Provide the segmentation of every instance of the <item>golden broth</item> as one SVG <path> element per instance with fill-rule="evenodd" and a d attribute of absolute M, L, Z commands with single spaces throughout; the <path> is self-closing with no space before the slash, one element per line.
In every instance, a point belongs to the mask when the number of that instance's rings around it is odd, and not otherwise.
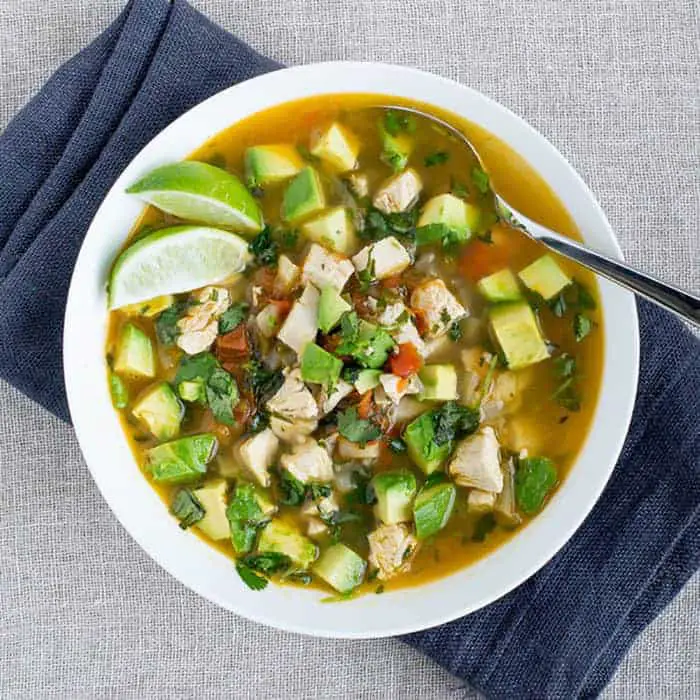
<path fill-rule="evenodd" d="M 306 146 L 311 130 L 339 118 L 365 142 L 360 161 L 373 186 L 390 173 L 379 164 L 375 121 L 367 116 L 366 108 L 393 105 L 415 106 L 461 127 L 479 151 L 494 185 L 510 202 L 528 216 L 571 237 L 579 237 L 572 219 L 547 184 L 521 157 L 493 135 L 482 128 L 425 105 L 401 99 L 371 95 L 325 95 L 282 105 L 251 116 L 221 133 L 190 155 L 190 159 L 206 161 L 243 176 L 243 159 L 246 148 L 253 145 L 288 142 Z M 527 368 L 532 380 L 524 390 L 519 408 L 507 417 L 500 431 L 507 434 L 509 424 L 522 419 L 536 431 L 539 444 L 537 453 L 555 460 L 561 482 L 577 458 L 592 420 L 602 372 L 603 354 L 602 319 L 598 310 L 589 314 L 598 326 L 581 344 L 574 341 L 570 316 L 559 319 L 546 309 L 540 316 L 545 336 L 563 351 L 575 356 L 580 374 L 581 408 L 576 412 L 568 412 L 551 399 L 556 383 L 550 360 Z M 421 584 L 460 569 L 489 553 L 513 535 L 514 530 L 498 527 L 481 538 L 475 529 L 478 518 L 466 511 L 466 498 L 458 496 L 458 504 L 448 526 L 420 549 L 411 571 L 384 584 L 387 589 Z M 423 158 L 437 147 L 428 136 L 418 144 L 410 162 L 425 181 L 424 196 L 450 191 L 455 166 L 469 168 L 458 147 L 451 151 L 450 167 L 425 167 Z M 209 469 L 226 471 L 232 463 L 231 446 L 241 430 L 215 424 L 208 411 L 189 410 L 181 434 L 214 431 L 220 439 L 219 457 Z M 501 262 L 517 271 L 543 254 L 543 247 L 500 224 L 493 229 L 494 242 L 505 253 Z M 468 244 L 459 256 L 436 255 L 433 271 L 446 280 L 464 280 L 465 269 L 469 273 L 471 252 L 488 245 L 479 241 Z M 143 432 L 128 410 L 122 413 L 124 428 L 139 464 L 145 463 L 144 451 L 156 443 Z M 157 228 L 178 221 L 149 206 L 134 230 L 135 235 L 147 226 Z M 173 380 L 179 352 L 158 347 L 161 368 L 157 379 Z M 278 220 L 282 188 L 271 189 L 261 203 L 266 220 Z M 559 264 L 597 296 L 597 286 L 593 275 L 559 258 Z M 408 465 L 419 474 L 406 455 L 395 455 L 386 450 L 374 471 Z M 345 533 L 346 541 L 364 557 L 367 553 L 366 537 L 350 526 Z M 111 313 L 108 352 L 112 351 L 120 329 L 126 317 L 119 311 Z M 461 366 L 459 343 L 436 358 Z M 167 505 L 178 488 L 152 483 Z M 131 402 L 150 382 L 129 382 Z M 476 316 L 485 306 L 477 294 L 471 295 L 471 313 Z M 153 321 L 139 318 L 138 325 L 155 340 Z M 228 555 L 235 556 L 228 540 L 210 543 Z M 299 517 L 295 509 L 282 506 L 281 516 L 293 520 Z M 377 581 L 363 585 L 364 590 L 377 591 Z M 245 293 L 246 280 L 239 287 L 241 294 Z"/>

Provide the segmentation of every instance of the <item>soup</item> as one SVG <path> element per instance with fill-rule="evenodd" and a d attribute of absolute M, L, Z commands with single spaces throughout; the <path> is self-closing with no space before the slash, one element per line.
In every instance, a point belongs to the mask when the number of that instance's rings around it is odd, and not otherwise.
<path fill-rule="evenodd" d="M 321 587 L 341 597 L 424 583 L 462 568 L 498 547 L 541 511 L 576 459 L 592 419 L 602 367 L 602 330 L 595 281 L 588 273 L 553 255 L 500 220 L 493 210 L 489 177 L 517 208 L 566 234 L 577 235 L 572 222 L 555 196 L 526 163 L 490 134 L 451 115 L 437 114 L 468 132 L 488 166 L 488 176 L 455 137 L 426 117 L 401 109 L 411 103 L 367 94 L 313 97 L 253 115 L 212 139 L 188 159 L 150 172 L 128 190 L 150 204 L 112 269 L 107 357 L 113 401 L 143 473 L 178 522 L 232 558 L 243 581 L 257 591 L 274 582 Z"/>

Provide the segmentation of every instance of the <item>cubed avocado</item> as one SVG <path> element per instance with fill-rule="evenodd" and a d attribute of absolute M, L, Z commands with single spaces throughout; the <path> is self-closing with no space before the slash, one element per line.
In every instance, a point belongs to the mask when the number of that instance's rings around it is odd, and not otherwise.
<path fill-rule="evenodd" d="M 363 394 L 379 385 L 382 372 L 382 370 L 376 369 L 364 369 L 359 372 L 353 386 L 359 394 Z"/>
<path fill-rule="evenodd" d="M 315 544 L 303 535 L 293 526 L 280 520 L 272 520 L 262 531 L 258 544 L 258 552 L 276 552 L 288 556 L 297 567 L 307 569 L 317 556 L 317 549 Z"/>
<path fill-rule="evenodd" d="M 197 527 L 210 538 L 216 540 L 227 539 L 230 534 L 229 523 L 226 513 L 227 506 L 226 501 L 227 483 L 223 480 L 217 480 L 208 483 L 202 487 L 193 491 L 195 497 L 203 507 L 205 511 L 204 517 L 196 523 Z"/>
<path fill-rule="evenodd" d="M 421 243 L 421 228 L 433 225 L 440 225 L 446 229 L 449 234 L 449 240 L 454 243 L 464 243 L 470 239 L 479 226 L 481 215 L 479 208 L 451 194 L 447 193 L 435 196 L 426 202 L 417 223 L 417 243 Z M 427 235 L 425 242 L 432 242 L 431 237 Z M 444 234 L 440 234 L 440 239 L 445 238 Z"/>
<path fill-rule="evenodd" d="M 319 158 L 330 165 L 337 172 L 341 173 L 353 170 L 357 167 L 360 148 L 360 141 L 352 131 L 338 122 L 334 122 L 327 128 L 316 134 L 312 141 L 310 149 L 311 154 Z"/>
<path fill-rule="evenodd" d="M 399 172 L 405 169 L 408 163 L 411 154 L 414 148 L 414 140 L 408 133 L 404 132 L 393 135 L 388 132 L 385 127 L 384 121 L 380 121 L 379 126 L 379 133 L 382 147 L 381 160 L 389 166 L 395 172 Z"/>
<path fill-rule="evenodd" d="M 270 184 L 288 179 L 297 174 L 304 166 L 304 162 L 296 148 L 288 144 L 275 144 L 255 146 L 247 148 L 245 154 L 245 168 L 247 185 L 251 188 Z"/>
<path fill-rule="evenodd" d="M 155 481 L 174 484 L 190 482 L 200 478 L 207 472 L 207 465 L 215 455 L 218 444 L 216 437 L 208 432 L 177 439 L 157 446 L 147 451 L 147 468 Z"/>
<path fill-rule="evenodd" d="M 518 369 L 541 361 L 549 358 L 549 351 L 540 331 L 538 323 L 532 308 L 524 300 L 496 305 L 490 309 L 490 325 L 492 332 L 500 347 L 508 365 L 512 369 Z"/>
<path fill-rule="evenodd" d="M 452 513 L 456 497 L 456 487 L 450 482 L 443 482 L 421 490 L 416 497 L 413 506 L 413 513 L 417 538 L 423 539 L 435 534 L 446 525 Z"/>
<path fill-rule="evenodd" d="M 307 165 L 294 178 L 287 187 L 284 193 L 282 207 L 282 216 L 285 222 L 295 224 L 308 217 L 322 210 L 325 206 L 325 197 L 322 184 L 317 172 L 311 167 Z"/>
<path fill-rule="evenodd" d="M 336 207 L 323 212 L 318 216 L 302 225 L 302 233 L 306 238 L 327 248 L 346 255 L 352 254 L 357 247 L 357 239 L 351 215 L 345 207 Z"/>
<path fill-rule="evenodd" d="M 126 323 L 121 330 L 116 350 L 116 355 L 114 361 L 114 371 L 120 374 L 136 377 L 153 378 L 156 373 L 156 358 L 151 340 L 145 332 L 132 323 Z"/>
<path fill-rule="evenodd" d="M 178 394 L 182 400 L 193 403 L 202 402 L 206 401 L 206 389 L 204 381 L 200 379 L 181 381 L 178 385 Z"/>
<path fill-rule="evenodd" d="M 363 582 L 367 566 L 365 560 L 341 542 L 331 546 L 323 552 L 313 567 L 312 572 L 340 593 L 348 593 Z"/>
<path fill-rule="evenodd" d="M 424 366 L 419 372 L 419 377 L 423 385 L 423 389 L 418 395 L 419 400 L 424 401 L 428 400 L 437 401 L 449 401 L 457 399 L 457 374 L 454 365 L 450 364 L 434 364 Z"/>
<path fill-rule="evenodd" d="M 314 343 L 308 343 L 304 349 L 301 360 L 301 374 L 303 381 L 311 383 L 321 384 L 325 386 L 331 386 L 335 384 L 339 378 L 343 365 L 342 361 Z"/>
<path fill-rule="evenodd" d="M 157 440 L 170 440 L 177 436 L 179 432 L 181 421 L 184 415 L 184 407 L 169 384 L 162 382 L 152 387 L 137 401 L 132 410 L 133 415 L 144 424 Z"/>
<path fill-rule="evenodd" d="M 351 305 L 343 299 L 337 290 L 330 286 L 326 286 L 321 289 L 318 314 L 318 327 L 324 333 L 329 333 L 337 324 L 344 313 L 351 310 Z"/>
<path fill-rule="evenodd" d="M 412 421 L 404 430 L 403 438 L 406 444 L 409 455 L 415 464 L 428 474 L 438 470 L 449 456 L 452 448 L 452 442 L 446 442 L 440 445 L 436 445 L 432 410 L 428 411 Z"/>
<path fill-rule="evenodd" d="M 410 521 L 412 517 L 411 506 L 417 490 L 417 483 L 414 474 L 408 470 L 385 471 L 375 475 L 371 483 L 378 502 L 374 506 L 375 516 L 384 523 L 391 524 Z"/>
<path fill-rule="evenodd" d="M 148 318 L 155 317 L 171 306 L 175 301 L 175 297 L 171 294 L 166 294 L 146 301 L 124 306 L 120 308 L 120 312 L 130 315 L 139 315 Z"/>
<path fill-rule="evenodd" d="M 479 280 L 477 286 L 482 295 L 490 302 L 495 303 L 520 300 L 523 296 L 517 279 L 510 269 L 505 268 Z"/>
<path fill-rule="evenodd" d="M 545 300 L 550 300 L 573 281 L 566 274 L 551 255 L 547 254 L 539 258 L 519 272 L 518 275 L 523 283 L 532 291 L 538 294 Z"/>

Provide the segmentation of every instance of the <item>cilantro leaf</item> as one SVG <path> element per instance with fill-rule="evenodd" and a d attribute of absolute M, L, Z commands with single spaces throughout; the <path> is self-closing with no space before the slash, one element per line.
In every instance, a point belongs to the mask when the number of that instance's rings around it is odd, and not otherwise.
<path fill-rule="evenodd" d="M 160 343 L 165 346 L 174 345 L 180 333 L 177 324 L 189 305 L 187 301 L 181 301 L 175 303 L 163 311 L 157 318 L 155 322 L 156 335 Z"/>
<path fill-rule="evenodd" d="M 577 313 L 574 318 L 573 323 L 574 335 L 577 342 L 581 342 L 584 338 L 588 336 L 593 328 L 593 321 L 584 314 L 582 313 Z"/>
<path fill-rule="evenodd" d="M 473 182 L 477 188 L 482 194 L 486 194 L 490 189 L 489 178 L 486 172 L 484 172 L 480 167 L 474 167 L 472 171 L 471 176 Z"/>
<path fill-rule="evenodd" d="M 359 419 L 357 407 L 351 407 L 338 414 L 338 430 L 343 437 L 352 442 L 363 444 L 378 439 L 381 435 L 381 431 L 378 426 L 366 419 Z"/>
<path fill-rule="evenodd" d="M 304 501 L 306 494 L 306 486 L 285 469 L 281 469 L 278 474 L 278 484 L 280 495 L 279 502 L 284 505 L 298 506 Z"/>
<path fill-rule="evenodd" d="M 219 319 L 219 334 L 225 334 L 236 329 L 245 318 L 249 309 L 248 305 L 244 302 L 240 302 L 233 305 L 223 313 Z"/>
<path fill-rule="evenodd" d="M 414 133 L 416 129 L 417 125 L 415 118 L 411 115 L 404 112 L 390 109 L 386 111 L 384 118 L 384 129 L 392 136 L 397 136 L 400 132 Z"/>
<path fill-rule="evenodd" d="M 270 575 L 290 568 L 292 563 L 290 557 L 281 553 L 270 551 L 257 554 L 244 556 L 240 561 L 252 570 L 269 576 Z"/>
<path fill-rule="evenodd" d="M 271 266 L 277 263 L 278 255 L 278 245 L 273 239 L 271 229 L 266 225 L 261 232 L 255 236 L 249 244 L 249 250 L 255 257 L 258 264 L 262 266 Z"/>
<path fill-rule="evenodd" d="M 263 590 L 268 584 L 268 580 L 255 573 L 252 569 L 241 561 L 237 561 L 235 567 L 238 574 L 245 584 L 251 589 L 255 591 Z"/>
<path fill-rule="evenodd" d="M 434 442 L 438 445 L 442 445 L 466 436 L 476 431 L 479 425 L 480 415 L 478 409 L 462 406 L 455 401 L 448 401 L 439 408 L 433 411 Z"/>
<path fill-rule="evenodd" d="M 206 512 L 202 505 L 191 490 L 184 488 L 176 492 L 170 507 L 170 511 L 179 521 L 179 525 L 181 529 L 186 529 L 200 520 L 204 517 Z"/>
<path fill-rule="evenodd" d="M 426 167 L 432 167 L 438 165 L 443 164 L 449 160 L 449 153 L 444 151 L 438 151 L 429 155 L 424 158 L 424 163 Z"/>

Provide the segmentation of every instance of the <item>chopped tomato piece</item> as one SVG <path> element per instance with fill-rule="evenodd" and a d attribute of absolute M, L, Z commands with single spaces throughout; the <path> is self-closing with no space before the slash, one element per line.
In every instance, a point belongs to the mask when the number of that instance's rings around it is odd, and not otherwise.
<path fill-rule="evenodd" d="M 250 349 L 245 325 L 242 323 L 232 331 L 221 336 L 217 339 L 216 354 L 219 360 L 223 362 L 229 362 L 244 358 L 249 354 Z"/>
<path fill-rule="evenodd" d="M 411 376 L 420 370 L 423 364 L 423 359 L 415 347 L 412 343 L 400 343 L 398 353 L 389 359 L 390 368 L 392 373 L 404 378 Z"/>
<path fill-rule="evenodd" d="M 253 278 L 253 284 L 262 288 L 264 292 L 269 297 L 272 293 L 277 272 L 275 267 L 267 267 L 262 267 L 257 270 Z"/>
<path fill-rule="evenodd" d="M 475 240 L 465 247 L 459 261 L 459 269 L 461 274 L 474 283 L 487 276 L 503 268 L 508 266 L 510 256 L 508 247 L 500 244 L 489 244 L 479 240 Z"/>

